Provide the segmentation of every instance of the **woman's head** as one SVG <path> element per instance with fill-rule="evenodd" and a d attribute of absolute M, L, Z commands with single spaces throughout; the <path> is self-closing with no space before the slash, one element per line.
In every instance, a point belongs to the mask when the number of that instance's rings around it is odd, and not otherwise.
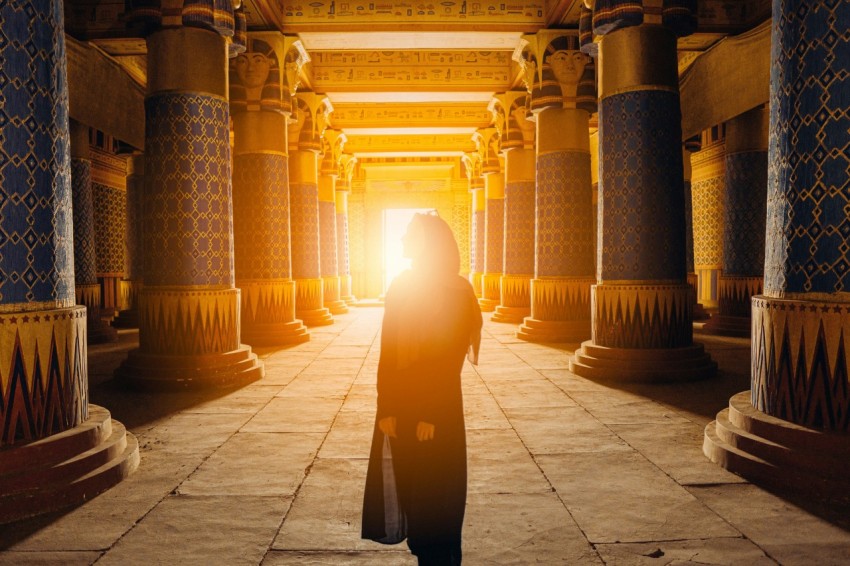
<path fill-rule="evenodd" d="M 447 274 L 458 275 L 460 268 L 460 257 L 457 243 L 449 225 L 435 213 L 415 214 L 408 227 L 407 232 L 402 239 L 404 256 L 411 259 L 413 269 L 427 271 L 434 274 Z"/>

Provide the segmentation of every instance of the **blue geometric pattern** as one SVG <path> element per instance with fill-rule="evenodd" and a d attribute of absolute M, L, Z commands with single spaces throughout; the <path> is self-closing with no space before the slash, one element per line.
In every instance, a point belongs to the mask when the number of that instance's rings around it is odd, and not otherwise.
<path fill-rule="evenodd" d="M 253 153 L 234 156 L 233 198 L 235 267 L 238 279 L 291 279 L 290 238 L 290 212 L 288 174 L 288 157 L 281 155 Z"/>
<path fill-rule="evenodd" d="M 599 125 L 600 153 L 600 205 L 602 248 L 599 272 L 602 280 L 683 280 L 685 276 L 685 233 L 683 171 L 681 144 L 681 119 L 678 93 L 658 90 L 644 90 L 615 95 L 601 99 Z"/>
<path fill-rule="evenodd" d="M 478 210 L 473 212 L 471 222 L 471 235 L 472 243 L 470 253 L 470 266 L 471 272 L 478 273 L 482 273 L 484 269 L 485 249 L 485 210 Z"/>
<path fill-rule="evenodd" d="M 291 232 L 292 266 L 293 279 L 312 279 L 320 277 L 319 234 L 318 187 L 317 183 L 298 183 L 290 182 Z"/>
<path fill-rule="evenodd" d="M 62 3 L 54 0 L 23 0 L 14 2 L 0 2 L 0 137 L 0 277 L 0 304 L 56 301 L 70 304 L 74 297 L 73 280 L 71 197 L 71 177 L 69 151 L 67 79 L 62 11 Z"/>
<path fill-rule="evenodd" d="M 485 218 L 486 230 L 485 243 L 486 255 L 485 260 L 484 273 L 493 274 L 502 273 L 503 265 L 504 215 L 504 198 L 496 198 L 494 199 L 486 199 L 486 214 Z"/>
<path fill-rule="evenodd" d="M 91 183 L 91 161 L 84 159 L 71 158 L 73 214 L 75 285 L 90 285 L 97 284 L 96 266 L 97 268 L 96 246 L 94 228 L 94 213 Z"/>
<path fill-rule="evenodd" d="M 92 191 L 94 210 L 94 229 L 96 252 L 96 268 L 98 274 L 122 274 L 125 270 L 126 197 L 126 191 L 119 188 L 92 182 Z"/>
<path fill-rule="evenodd" d="M 850 217 L 847 212 L 850 201 L 850 47 L 850 1 L 774 0 L 770 105 L 770 127 L 767 225 L 771 236 L 766 246 L 765 277 L 765 293 L 774 296 L 784 292 L 815 292 L 830 293 L 850 290 Z"/>
<path fill-rule="evenodd" d="M 726 191 L 723 257 L 723 274 L 731 276 L 762 277 L 764 268 L 764 252 L 766 209 L 767 151 L 731 153 L 726 155 Z"/>
<path fill-rule="evenodd" d="M 536 273 L 537 277 L 558 276 L 594 276 L 593 264 L 595 248 L 595 234 L 593 230 L 593 217 L 591 183 L 590 156 L 588 152 L 553 152 L 540 155 L 537 161 L 537 198 Z"/>
<path fill-rule="evenodd" d="M 338 275 L 338 263 L 336 245 L 336 219 L 335 202 L 319 201 L 319 210 L 320 242 L 321 270 L 322 277 L 329 277 Z"/>
<path fill-rule="evenodd" d="M 643 0 L 596 0 L 593 12 L 593 34 L 602 35 L 627 27 L 641 25 L 644 21 L 644 15 L 645 9 Z M 695 31 L 697 23 L 697 0 L 663 0 L 661 11 L 661 23 L 679 37 L 689 35 Z"/>
<path fill-rule="evenodd" d="M 504 273 L 515 275 L 534 275 L 535 239 L 535 181 L 513 181 L 505 185 L 505 225 L 504 248 Z"/>
<path fill-rule="evenodd" d="M 229 106 L 226 99 L 201 94 L 172 92 L 149 96 L 146 100 L 146 195 L 145 260 L 144 269 L 145 285 L 161 286 L 212 285 L 232 286 L 234 282 L 231 189 L 231 165 L 229 139 Z"/>

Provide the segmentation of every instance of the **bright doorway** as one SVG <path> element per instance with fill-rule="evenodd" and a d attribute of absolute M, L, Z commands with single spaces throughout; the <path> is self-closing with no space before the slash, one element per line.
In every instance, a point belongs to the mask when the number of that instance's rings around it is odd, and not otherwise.
<path fill-rule="evenodd" d="M 422 209 L 407 208 L 403 209 L 384 209 L 383 214 L 383 225 L 382 229 L 383 247 L 383 263 L 382 267 L 383 277 L 383 283 L 382 294 L 385 293 L 393 279 L 403 271 L 410 268 L 410 260 L 403 257 L 402 238 L 406 232 L 408 225 L 416 213 L 425 213 L 434 209 Z"/>

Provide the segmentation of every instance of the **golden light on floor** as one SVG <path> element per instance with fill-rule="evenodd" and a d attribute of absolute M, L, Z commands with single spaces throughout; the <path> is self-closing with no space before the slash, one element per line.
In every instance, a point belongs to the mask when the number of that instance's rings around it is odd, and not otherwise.
<path fill-rule="evenodd" d="M 396 276 L 405 270 L 410 268 L 410 260 L 403 257 L 402 239 L 414 214 L 427 212 L 432 209 L 423 209 L 405 208 L 403 209 L 385 209 L 383 213 L 382 239 L 383 243 L 383 260 L 382 264 L 383 278 L 383 292 L 385 293 L 389 285 Z"/>

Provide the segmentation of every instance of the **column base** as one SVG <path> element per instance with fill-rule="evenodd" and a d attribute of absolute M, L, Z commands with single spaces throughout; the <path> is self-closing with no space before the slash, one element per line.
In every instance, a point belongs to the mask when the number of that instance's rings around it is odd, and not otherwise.
<path fill-rule="evenodd" d="M 850 459 L 850 445 L 846 434 L 826 432 L 801 426 L 766 414 L 754 408 L 751 402 L 751 391 L 744 391 L 730 398 L 729 407 L 719 412 L 716 420 L 708 424 L 705 430 L 703 452 L 712 461 L 728 470 L 756 483 L 784 491 L 789 489 L 802 494 L 826 500 L 838 500 L 845 504 L 850 503 L 850 477 L 847 473 L 847 463 Z"/>
<path fill-rule="evenodd" d="M 473 272 L 469 274 L 469 279 L 472 285 L 474 293 L 477 298 L 482 298 L 482 278 L 483 274 L 480 272 Z"/>
<path fill-rule="evenodd" d="M 256 323 L 249 327 L 243 325 L 241 334 L 243 343 L 256 347 L 268 347 L 288 345 L 294 345 L 306 342 L 310 340 L 310 335 L 306 327 L 300 319 L 285 323 L 274 323 L 264 324 Z"/>
<path fill-rule="evenodd" d="M 332 315 L 343 314 L 348 313 L 348 308 L 346 302 L 340 298 L 340 280 L 338 276 L 332 276 L 330 277 L 323 277 L 323 293 L 324 307 L 328 309 Z"/>
<path fill-rule="evenodd" d="M 88 405 L 89 418 L 74 428 L 25 444 L 5 448 L 0 459 L 0 525 L 83 503 L 120 482 L 136 469 L 139 463 L 139 451 L 137 439 L 120 423 L 111 419 L 109 411 L 96 405 Z"/>
<path fill-rule="evenodd" d="M 607 380 L 621 382 L 674 382 L 698 380 L 714 376 L 718 366 L 705 351 L 702 344 L 695 343 L 689 346 L 665 349 L 614 348 L 594 345 L 592 341 L 585 341 L 569 363 L 569 370 L 579 376 L 597 380 Z"/>
<path fill-rule="evenodd" d="M 711 318 L 711 314 L 707 311 L 702 303 L 697 302 L 693 306 L 693 321 L 703 321 L 707 320 Z"/>
<path fill-rule="evenodd" d="M 296 317 L 302 320 L 303 324 L 309 327 L 324 326 L 331 325 L 335 322 L 329 308 L 323 308 L 301 311 L 296 311 Z"/>
<path fill-rule="evenodd" d="M 103 312 L 99 309 L 93 309 L 89 308 L 89 313 L 87 317 L 87 344 L 97 344 L 115 342 L 118 340 L 117 330 L 110 325 L 107 321 L 102 318 Z"/>
<path fill-rule="evenodd" d="M 482 277 L 482 295 L 479 299 L 479 305 L 482 312 L 493 312 L 501 301 L 501 274 L 484 274 Z"/>
<path fill-rule="evenodd" d="M 494 313 L 491 317 L 491 321 L 503 323 L 518 324 L 522 322 L 530 313 L 530 308 L 508 307 L 501 305 L 497 305 L 494 310 Z"/>
<path fill-rule="evenodd" d="M 530 342 L 547 343 L 559 343 L 580 342 L 586 340 L 591 334 L 591 319 L 572 321 L 553 321 L 537 320 L 531 317 L 526 317 L 516 333 L 516 337 Z"/>
<path fill-rule="evenodd" d="M 139 314 L 137 309 L 132 309 L 128 310 L 119 311 L 117 317 L 113 320 L 112 325 L 115 328 L 139 328 Z"/>
<path fill-rule="evenodd" d="M 115 372 L 115 378 L 137 389 L 160 391 L 194 389 L 222 389 L 239 387 L 262 378 L 264 374 L 263 366 L 249 346 L 243 344 L 234 350 L 218 354 L 192 355 L 165 355 L 147 354 L 138 349 L 130 351 L 127 358 Z"/>
<path fill-rule="evenodd" d="M 295 280 L 296 293 L 295 308 L 295 317 L 301 320 L 308 327 L 332 325 L 334 321 L 329 309 L 324 306 L 324 282 L 322 278 L 300 278 Z"/>
<path fill-rule="evenodd" d="M 731 316 L 722 314 L 716 314 L 698 331 L 704 334 L 726 336 L 730 337 L 751 338 L 751 333 L 752 319 L 748 317 Z"/>

